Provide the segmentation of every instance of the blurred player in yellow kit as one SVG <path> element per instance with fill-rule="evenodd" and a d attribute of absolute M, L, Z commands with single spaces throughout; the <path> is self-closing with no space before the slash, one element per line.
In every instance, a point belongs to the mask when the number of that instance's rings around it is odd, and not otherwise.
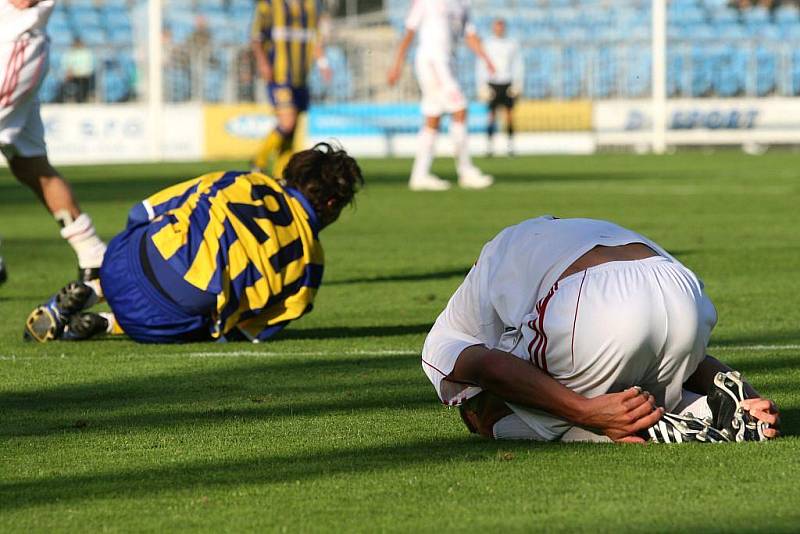
<path fill-rule="evenodd" d="M 298 153 L 289 160 L 282 181 L 263 174 L 235 171 L 211 173 L 162 190 L 136 205 L 130 212 L 127 227 L 111 240 L 100 270 L 99 283 L 70 282 L 42 306 L 35 308 L 25 324 L 26 338 L 37 341 L 86 339 L 102 333 L 125 333 L 134 340 L 147 343 L 238 340 L 265 341 L 289 323 L 310 311 L 323 276 L 324 254 L 317 234 L 337 219 L 342 209 L 351 203 L 363 180 L 357 162 L 342 150 L 324 143 Z M 105 314 L 85 311 L 104 296 L 113 313 Z"/>
<path fill-rule="evenodd" d="M 307 82 L 312 66 L 316 63 L 326 81 L 331 77 L 319 32 L 321 0 L 259 0 L 256 4 L 253 22 L 251 45 L 259 74 L 267 85 L 267 92 L 277 120 L 277 125 L 268 135 L 254 156 L 252 166 L 255 170 L 270 169 L 273 176 L 280 177 L 285 166 L 292 154 L 299 114 L 308 110 L 310 98 Z"/>

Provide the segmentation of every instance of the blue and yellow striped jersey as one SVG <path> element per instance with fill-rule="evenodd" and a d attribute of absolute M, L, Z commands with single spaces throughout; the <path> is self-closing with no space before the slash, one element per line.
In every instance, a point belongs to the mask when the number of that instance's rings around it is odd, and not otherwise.
<path fill-rule="evenodd" d="M 236 328 L 251 339 L 266 339 L 292 320 L 309 311 L 322 278 L 324 257 L 318 237 L 319 223 L 314 211 L 302 194 L 262 174 L 241 172 L 216 172 L 175 185 L 152 195 L 131 212 L 130 225 L 150 220 L 147 235 L 165 261 L 192 286 L 217 296 L 212 337 L 219 338 Z"/>
<path fill-rule="evenodd" d="M 256 4 L 252 27 L 251 38 L 262 43 L 273 70 L 273 82 L 280 85 L 289 85 L 293 87 L 302 87 L 306 85 L 308 75 L 314 62 L 314 49 L 316 43 L 321 2 L 317 0 L 259 0 Z"/>

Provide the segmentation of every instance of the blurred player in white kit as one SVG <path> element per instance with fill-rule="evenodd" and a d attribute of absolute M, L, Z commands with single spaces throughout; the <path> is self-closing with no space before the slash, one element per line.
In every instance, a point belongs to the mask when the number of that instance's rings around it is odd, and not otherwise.
<path fill-rule="evenodd" d="M 54 0 L 0 0 L 0 149 L 5 157 L 14 176 L 32 190 L 61 226 L 61 234 L 72 246 L 78 258 L 80 280 L 86 281 L 95 280 L 105 252 L 105 244 L 98 237 L 90 217 L 81 211 L 68 184 L 50 164 L 47 155 L 38 91 L 48 67 L 49 41 L 45 32 L 46 25 L 54 6 Z"/>
<path fill-rule="evenodd" d="M 686 442 L 761 441 L 778 436 L 779 415 L 773 402 L 763 398 L 734 371 L 704 352 L 718 316 L 698 277 L 658 245 L 640 234 L 606 221 L 587 219 L 559 219 L 545 215 L 508 228 L 483 247 L 479 258 L 436 321 L 425 342 L 422 355 L 422 366 L 444 404 L 461 405 L 462 417 L 471 431 L 499 439 Z"/>
<path fill-rule="evenodd" d="M 487 54 L 495 68 L 495 72 L 490 74 L 483 63 L 478 63 L 476 67 L 476 77 L 480 95 L 483 100 L 487 101 L 489 110 L 487 129 L 488 155 L 494 154 L 493 145 L 497 124 L 497 110 L 502 107 L 505 111 L 505 122 L 508 139 L 508 154 L 513 156 L 514 150 L 513 138 L 514 134 L 513 110 L 516 99 L 521 93 L 524 76 L 524 66 L 517 42 L 507 36 L 505 19 L 498 19 L 494 21 L 492 29 L 493 35 L 486 40 L 484 46 Z"/>
<path fill-rule="evenodd" d="M 389 84 L 394 85 L 400 78 L 406 55 L 415 35 L 419 35 L 415 61 L 415 72 L 422 95 L 421 111 L 424 117 L 424 123 L 419 134 L 416 154 L 409 185 L 412 190 L 445 190 L 450 188 L 451 183 L 435 176 L 430 173 L 441 116 L 446 113 L 452 116 L 450 132 L 454 148 L 458 182 L 461 187 L 477 189 L 488 187 L 493 183 L 493 178 L 482 173 L 472 162 L 468 146 L 467 117 L 467 101 L 453 73 L 453 66 L 457 42 L 463 37 L 467 45 L 487 66 L 488 72 L 494 72 L 494 68 L 486 54 L 474 27 L 469 21 L 469 6 L 466 0 L 414 0 L 406 21 L 406 31 L 398 48 L 395 62 L 387 75 Z"/>

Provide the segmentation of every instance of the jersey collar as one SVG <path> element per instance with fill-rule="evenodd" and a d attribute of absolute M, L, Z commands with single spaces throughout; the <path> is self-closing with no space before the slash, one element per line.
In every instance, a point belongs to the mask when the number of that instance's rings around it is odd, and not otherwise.
<path fill-rule="evenodd" d="M 284 189 L 289 195 L 298 200 L 307 213 L 310 226 L 315 237 L 316 237 L 320 230 L 320 225 L 319 218 L 315 211 L 309 202 L 300 191 L 289 186 L 285 186 Z"/>

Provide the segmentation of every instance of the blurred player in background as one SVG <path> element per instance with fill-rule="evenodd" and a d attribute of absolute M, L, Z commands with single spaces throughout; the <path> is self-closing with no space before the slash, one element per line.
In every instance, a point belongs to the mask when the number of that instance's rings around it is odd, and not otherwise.
<path fill-rule="evenodd" d="M 0 0 L 0 149 L 8 162 L 11 171 L 19 181 L 30 187 L 62 227 L 61 234 L 70 244 L 78 255 L 79 278 L 86 281 L 96 278 L 106 247 L 97 235 L 90 217 L 81 211 L 69 185 L 50 164 L 47 155 L 38 91 L 48 67 L 49 42 L 44 30 L 54 6 L 54 0 Z"/>
<path fill-rule="evenodd" d="M 513 109 L 515 100 L 521 93 L 524 76 L 524 67 L 518 44 L 513 40 L 507 37 L 505 19 L 496 19 L 493 25 L 493 36 L 487 39 L 484 46 L 487 54 L 495 68 L 495 73 L 489 74 L 483 62 L 476 65 L 476 75 L 480 97 L 488 102 L 489 113 L 487 126 L 488 148 L 488 154 L 493 155 L 493 143 L 497 125 L 497 109 L 501 107 L 505 109 L 505 121 L 508 138 L 508 154 L 512 156 L 514 151 L 513 138 L 514 133 L 513 116 Z"/>
<path fill-rule="evenodd" d="M 213 340 L 267 340 L 291 321 L 310 311 L 323 275 L 324 256 L 318 233 L 336 220 L 343 208 L 351 203 L 364 181 L 356 161 L 342 150 L 322 142 L 311 149 L 294 154 L 285 168 L 284 179 L 279 181 L 262 174 L 233 171 L 212 173 L 163 189 L 131 209 L 126 229 L 111 240 L 100 271 L 99 288 L 78 282 L 68 284 L 45 304 L 32 311 L 25 325 L 26 338 L 42 342 L 58 339 L 82 340 L 104 332 L 125 333 L 138 342 L 165 343 Z M 111 315 L 86 312 L 102 296 L 112 310 Z"/>
<path fill-rule="evenodd" d="M 417 150 L 409 184 L 411 190 L 445 190 L 450 188 L 450 183 L 431 174 L 430 170 L 442 114 L 448 113 L 452 115 L 450 130 L 455 152 L 456 167 L 459 185 L 466 188 L 484 188 L 493 184 L 493 178 L 482 173 L 472 162 L 468 145 L 467 116 L 467 101 L 460 88 L 453 72 L 453 65 L 457 42 L 462 36 L 468 46 L 486 65 L 488 71 L 494 74 L 494 68 L 482 45 L 474 27 L 469 21 L 468 3 L 464 0 L 414 0 L 406 22 L 406 31 L 398 48 L 395 61 L 388 75 L 388 83 L 393 86 L 400 78 L 406 55 L 415 37 L 419 33 L 415 64 L 416 75 L 422 95 L 421 111 L 426 119 L 418 137 Z"/>
<path fill-rule="evenodd" d="M 259 74 L 267 84 L 267 92 L 277 120 L 277 125 L 260 146 L 252 162 L 254 170 L 266 170 L 271 166 L 271 174 L 279 178 L 293 151 L 298 115 L 308 110 L 310 99 L 308 77 L 315 61 L 326 83 L 331 77 L 331 72 L 325 56 L 320 33 L 321 5 L 320 0 L 259 0 L 256 5 L 253 23 L 251 44 Z"/>

